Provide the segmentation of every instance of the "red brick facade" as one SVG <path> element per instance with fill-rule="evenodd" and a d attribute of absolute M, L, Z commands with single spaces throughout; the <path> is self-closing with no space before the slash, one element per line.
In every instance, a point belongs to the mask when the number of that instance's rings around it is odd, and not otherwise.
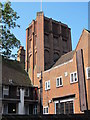
<path fill-rule="evenodd" d="M 31 80 L 33 85 L 37 85 L 40 89 L 40 84 L 39 82 L 41 78 L 41 72 L 42 70 L 43 94 L 43 112 L 45 112 L 45 114 L 58 114 L 57 111 L 59 111 L 59 104 L 63 106 L 62 110 L 60 106 L 60 112 L 67 114 L 68 110 L 71 114 L 70 110 L 74 113 L 81 113 L 88 109 L 90 110 L 90 99 L 89 86 L 90 82 L 89 81 L 90 77 L 87 78 L 87 70 L 89 66 L 90 68 L 89 51 L 90 45 L 89 38 L 90 34 L 87 30 L 83 30 L 82 34 L 77 45 L 76 49 L 72 52 L 71 35 L 70 28 L 66 25 L 60 22 L 51 19 L 44 16 L 43 12 L 38 12 L 37 15 L 36 20 L 33 20 L 32 22 L 26 30 L 26 61 L 25 68 L 27 71 Z M 80 50 L 81 55 L 81 59 L 78 55 L 78 50 Z M 80 71 L 80 64 L 82 69 Z M 57 102 L 58 103 L 58 110 L 57 108 Z M 59 87 L 57 84 L 60 84 Z M 83 98 L 84 95 L 84 100 Z"/>
<path fill-rule="evenodd" d="M 71 37 L 71 32 L 69 27 L 68 29 L 68 26 L 60 22 L 58 22 L 50 18 L 45 17 L 43 13 L 44 12 L 38 12 L 37 15 L 36 20 L 33 20 L 32 22 L 26 30 L 26 67 L 25 67 L 28 72 L 33 84 L 35 85 L 39 85 L 37 78 L 37 73 L 41 73 L 40 72 L 48 69 L 51 68 L 54 63 L 58 60 L 60 56 L 72 50 Z"/>
<path fill-rule="evenodd" d="M 54 114 L 55 112 L 55 102 L 57 101 L 61 101 L 59 100 L 58 99 L 59 96 L 62 102 L 62 97 L 74 95 L 72 94 L 75 94 L 75 97 L 73 99 L 73 105 L 74 113 L 80 113 L 84 112 L 82 110 L 81 112 L 80 101 L 81 103 L 80 98 L 81 100 L 80 96 L 79 83 L 80 79 L 78 77 L 77 65 L 76 58 L 76 52 L 81 49 L 83 50 L 84 67 L 85 77 L 85 82 L 86 90 L 85 97 L 87 98 L 85 98 L 87 102 L 87 106 L 90 111 L 90 92 L 89 94 L 90 77 L 87 79 L 87 67 L 89 67 L 90 69 L 89 57 L 89 53 L 90 55 L 89 50 L 90 46 L 89 41 L 90 33 L 88 31 L 84 30 L 83 31 L 79 41 L 72 58 L 71 60 L 67 61 L 66 62 L 59 65 L 51 68 L 51 69 L 48 70 L 43 72 L 43 107 L 44 107 L 48 106 L 49 114 Z M 77 82 L 70 83 L 70 75 L 72 72 L 76 72 L 77 74 Z M 59 77 L 62 76 L 63 85 L 59 87 L 56 87 L 56 81 L 57 77 Z M 50 80 L 50 88 L 49 90 L 45 90 L 45 82 L 47 81 Z M 84 100 L 84 92 L 82 89 L 81 93 L 82 91 L 83 96 L 82 96 Z M 53 98 L 56 98 L 56 101 L 53 101 Z M 72 53 L 67 53 L 67 54 L 63 56 L 65 56 Z M 65 75 L 67 71 L 67 76 L 65 76 Z M 68 101 L 68 98 L 65 98 L 65 100 L 67 99 Z M 69 98 L 72 99 L 72 98 L 73 97 Z M 51 101 L 51 102 L 48 101 L 52 100 Z"/>

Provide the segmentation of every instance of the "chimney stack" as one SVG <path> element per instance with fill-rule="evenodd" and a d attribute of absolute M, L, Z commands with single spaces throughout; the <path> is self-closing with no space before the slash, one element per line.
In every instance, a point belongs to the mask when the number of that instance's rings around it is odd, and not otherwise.
<path fill-rule="evenodd" d="M 20 46 L 19 50 L 17 52 L 17 61 L 19 61 L 23 67 L 24 69 L 25 67 L 25 51 L 23 46 Z"/>

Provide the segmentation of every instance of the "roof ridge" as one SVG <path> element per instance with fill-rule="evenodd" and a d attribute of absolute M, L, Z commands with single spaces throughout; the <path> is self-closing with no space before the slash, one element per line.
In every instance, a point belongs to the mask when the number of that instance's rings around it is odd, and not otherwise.
<path fill-rule="evenodd" d="M 70 54 L 71 52 L 75 52 L 75 50 L 71 50 L 73 51 L 70 51 L 67 53 L 63 55 L 61 55 L 61 57 L 59 59 L 64 56 Z"/>

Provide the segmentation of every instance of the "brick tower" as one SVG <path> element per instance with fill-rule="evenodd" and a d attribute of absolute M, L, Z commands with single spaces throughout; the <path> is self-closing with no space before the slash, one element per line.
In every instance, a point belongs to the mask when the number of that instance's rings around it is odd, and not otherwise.
<path fill-rule="evenodd" d="M 43 12 L 38 12 L 35 20 L 32 21 L 32 22 L 26 30 L 26 57 L 25 68 L 27 72 L 28 72 L 33 84 L 34 85 L 38 85 L 39 87 L 38 75 L 43 71 L 50 69 L 54 64 L 61 56 L 62 55 L 72 50 L 71 37 L 71 30 L 67 25 L 60 22 L 56 21 L 51 18 L 49 18 L 45 17 Z"/>

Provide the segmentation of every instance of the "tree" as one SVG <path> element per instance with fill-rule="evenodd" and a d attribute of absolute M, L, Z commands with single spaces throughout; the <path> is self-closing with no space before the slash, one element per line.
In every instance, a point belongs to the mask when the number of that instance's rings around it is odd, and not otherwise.
<path fill-rule="evenodd" d="M 1 12 L 0 17 L 0 37 L 1 35 L 0 40 L 0 44 L 1 42 L 0 47 L 0 48 L 2 51 L 2 55 L 7 58 L 11 58 L 9 57 L 13 56 L 12 51 L 14 48 L 19 48 L 20 44 L 20 42 L 11 31 L 11 29 L 14 29 L 16 27 L 20 27 L 17 23 L 16 25 L 16 20 L 20 18 L 17 14 L 18 13 L 14 11 L 11 7 L 11 2 L 9 1 L 3 4 L 0 2 L 0 14 Z"/>

